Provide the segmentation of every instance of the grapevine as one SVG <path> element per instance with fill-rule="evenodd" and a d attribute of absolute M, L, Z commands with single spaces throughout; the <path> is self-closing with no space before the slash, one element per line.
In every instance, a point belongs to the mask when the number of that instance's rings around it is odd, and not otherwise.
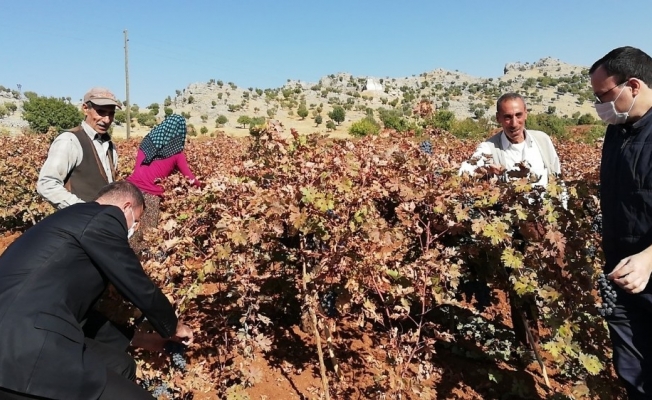
<path fill-rule="evenodd" d="M 598 245 L 601 228 L 596 159 L 600 158 L 600 147 L 570 142 L 555 142 L 570 197 L 567 209 L 562 206 L 557 190 L 561 183 L 553 180 L 546 194 L 533 190 L 525 178 L 506 183 L 457 175 L 460 164 L 474 152 L 477 142 L 459 140 L 440 130 L 425 130 L 421 138 L 392 134 L 349 140 L 330 140 L 316 135 L 284 137 L 262 129 L 254 139 L 221 137 L 198 139 L 187 151 L 188 162 L 206 186 L 198 190 L 177 174 L 161 182 L 166 191 L 158 227 L 144 234 L 148 249 L 140 255 L 145 271 L 176 305 L 183 306 L 184 318 L 201 330 L 194 342 L 203 349 L 193 356 L 192 378 L 181 348 L 170 352 L 170 365 L 186 374 L 174 374 L 178 379 L 194 379 L 188 390 L 214 391 L 216 399 L 257 386 L 264 376 L 253 361 L 268 360 L 281 367 L 312 371 L 318 364 L 315 336 L 337 356 L 370 361 L 368 365 L 340 364 L 344 376 L 369 377 L 374 386 L 363 387 L 336 376 L 333 368 L 322 368 L 331 378 L 327 385 L 313 384 L 342 398 L 369 398 L 373 392 L 401 398 L 435 398 L 433 391 L 447 384 L 438 372 L 441 342 L 452 348 L 465 341 L 509 363 L 513 337 L 491 337 L 483 327 L 500 326 L 503 317 L 496 308 L 500 296 L 510 292 L 521 298 L 535 298 L 543 328 L 540 340 L 559 390 L 569 395 L 580 382 L 591 395 L 612 398 L 619 384 L 608 368 L 610 360 L 608 335 L 592 294 L 604 259 Z M 39 168 L 47 154 L 47 142 L 40 137 L 0 137 L 1 227 L 21 232 L 53 211 L 34 191 Z M 135 139 L 116 142 L 120 156 L 119 176 L 124 179 L 131 171 L 139 142 Z M 295 328 L 308 304 L 323 312 L 314 313 L 316 327 L 300 338 Z M 477 398 L 492 398 L 512 383 L 489 382 Z M 451 325 L 451 316 L 474 315 L 469 323 L 478 329 L 464 328 L 470 336 Z M 288 337 L 298 340 L 306 353 L 300 361 L 286 349 Z M 355 354 L 354 344 L 367 337 L 368 348 Z M 613 308 L 614 298 L 605 297 L 601 303 Z M 141 367 L 151 374 L 153 363 Z"/>

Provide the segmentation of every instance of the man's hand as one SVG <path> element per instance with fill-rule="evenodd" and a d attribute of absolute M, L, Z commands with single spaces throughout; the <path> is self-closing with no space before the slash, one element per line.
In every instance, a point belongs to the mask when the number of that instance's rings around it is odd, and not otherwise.
<path fill-rule="evenodd" d="M 164 350 L 164 346 L 168 339 L 165 339 L 157 333 L 149 333 L 138 331 L 136 331 L 132 339 L 131 344 L 133 347 L 140 348 L 150 351 L 155 352 L 161 352 Z"/>
<path fill-rule="evenodd" d="M 488 175 L 502 175 L 504 172 L 504 168 L 500 165 L 495 164 L 491 164 L 486 167 Z"/>
<path fill-rule="evenodd" d="M 181 342 L 186 345 L 192 344 L 193 340 L 193 333 L 191 329 L 186 325 L 178 321 L 176 332 L 172 340 L 176 341 Z"/>
<path fill-rule="evenodd" d="M 629 293 L 636 294 L 644 290 L 648 283 L 652 272 L 652 252 L 649 248 L 644 251 L 622 259 L 614 269 L 607 277 Z"/>

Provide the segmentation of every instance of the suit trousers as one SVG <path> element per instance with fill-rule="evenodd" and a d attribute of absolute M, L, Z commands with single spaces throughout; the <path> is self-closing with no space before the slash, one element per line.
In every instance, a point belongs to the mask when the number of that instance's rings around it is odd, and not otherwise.
<path fill-rule="evenodd" d="M 130 355 L 112 345 L 88 338 L 85 338 L 85 351 L 93 352 L 104 361 L 107 369 L 107 381 L 106 386 L 99 400 L 114 400 L 123 399 L 127 400 L 152 399 L 152 395 L 134 382 L 136 371 L 136 364 Z M 11 391 L 0 388 L 0 400 L 39 399 L 45 399 L 41 397 L 32 396 Z"/>
<path fill-rule="evenodd" d="M 153 396 L 135 383 L 112 371 L 107 369 L 107 384 L 102 394 L 98 400 L 152 400 Z M 27 395 L 0 388 L 0 400 L 24 400 L 28 399 L 37 400 L 46 400 L 47 398 Z"/>
<path fill-rule="evenodd" d="M 613 348 L 613 362 L 617 374 L 624 383 L 627 391 L 629 400 L 652 400 L 652 342 L 649 338 L 652 331 L 652 293 L 642 293 L 634 295 L 627 294 L 617 287 L 617 294 L 616 306 L 613 315 L 606 317 Z"/>

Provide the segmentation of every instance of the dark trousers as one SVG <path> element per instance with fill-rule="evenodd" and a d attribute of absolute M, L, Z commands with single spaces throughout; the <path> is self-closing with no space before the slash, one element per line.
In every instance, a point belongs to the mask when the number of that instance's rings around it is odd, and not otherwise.
<path fill-rule="evenodd" d="M 107 384 L 99 400 L 128 400 L 153 399 L 152 395 L 134 382 L 137 367 L 133 359 L 126 351 L 131 340 L 129 333 L 119 328 L 105 318 L 99 313 L 92 311 L 84 322 L 85 342 L 85 351 L 94 353 L 103 360 L 107 371 Z M 41 399 L 45 398 L 27 395 L 0 388 L 0 400 Z"/>
<path fill-rule="evenodd" d="M 98 400 L 152 400 L 153 396 L 132 381 L 112 371 L 107 369 L 107 383 L 104 391 Z M 0 388 L 0 400 L 16 400 L 35 399 L 44 400 L 48 398 L 32 396 L 15 392 Z"/>
<path fill-rule="evenodd" d="M 652 330 L 652 294 L 644 293 L 630 296 L 617 288 L 617 300 L 613 315 L 606 318 L 608 325 L 613 348 L 613 362 L 617 374 L 624 384 L 627 391 L 629 400 L 652 400 L 652 341 L 650 337 Z"/>

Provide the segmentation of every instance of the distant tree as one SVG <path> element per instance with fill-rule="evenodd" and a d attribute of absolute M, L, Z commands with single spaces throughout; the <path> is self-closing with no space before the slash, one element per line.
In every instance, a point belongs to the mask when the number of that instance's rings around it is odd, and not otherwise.
<path fill-rule="evenodd" d="M 212 107 L 215 107 L 217 104 L 216 100 L 212 100 L 211 103 Z"/>
<path fill-rule="evenodd" d="M 317 128 L 323 121 L 322 116 L 320 115 L 316 115 L 314 119 L 314 123 L 315 121 Z"/>
<path fill-rule="evenodd" d="M 157 120 L 155 116 L 149 113 L 142 113 L 138 114 L 137 119 L 138 123 L 142 126 L 152 127 L 157 124 Z"/>
<path fill-rule="evenodd" d="M 556 112 L 556 107 L 554 106 L 548 106 L 547 113 L 548 114 L 552 115 L 553 114 Z"/>
<path fill-rule="evenodd" d="M 238 119 L 237 122 L 238 124 L 242 124 L 243 126 L 241 127 L 245 128 L 247 127 L 245 126 L 251 123 L 251 119 L 250 117 L 245 115 L 241 115 Z"/>
<path fill-rule="evenodd" d="M 380 130 L 380 125 L 375 121 L 371 118 L 367 118 L 354 122 L 349 129 L 349 134 L 355 137 L 361 137 L 369 135 L 377 135 Z"/>
<path fill-rule="evenodd" d="M 297 114 L 302 120 L 306 118 L 309 114 L 309 112 L 306 107 L 305 104 L 301 104 L 298 108 L 297 110 Z"/>
<path fill-rule="evenodd" d="M 401 112 L 397 110 L 388 110 L 383 108 L 379 108 L 378 111 L 379 118 L 383 125 L 387 129 L 394 129 L 398 132 L 405 132 L 409 129 L 409 125 L 408 121 L 404 118 Z"/>
<path fill-rule="evenodd" d="M 169 107 L 164 107 L 164 113 L 166 117 L 173 114 L 173 109 Z"/>
<path fill-rule="evenodd" d="M 228 122 L 228 118 L 224 115 L 219 115 L 216 120 L 216 127 L 218 128 L 223 126 Z"/>
<path fill-rule="evenodd" d="M 328 113 L 328 116 L 335 122 L 339 125 L 339 124 L 345 120 L 345 116 L 346 114 L 345 109 L 341 106 L 337 105 L 339 106 L 334 106 L 332 111 Z"/>
<path fill-rule="evenodd" d="M 455 121 L 455 116 L 453 112 L 445 110 L 440 110 L 434 114 L 432 118 L 431 123 L 434 128 L 439 128 L 444 130 L 450 132 Z"/>
<path fill-rule="evenodd" d="M 139 113 L 139 106 L 137 104 L 133 104 L 130 109 L 132 114 L 134 114 L 134 115 Z"/>
<path fill-rule="evenodd" d="M 597 122 L 596 118 L 592 115 L 588 113 L 582 115 L 578 118 L 577 123 L 579 125 L 593 125 L 597 123 Z"/>
<path fill-rule="evenodd" d="M 326 123 L 326 127 L 328 131 L 336 130 L 336 126 L 334 122 L 332 120 L 328 120 Z"/>
<path fill-rule="evenodd" d="M 12 114 L 17 110 L 17 106 L 16 103 L 10 102 L 6 102 L 5 101 L 4 106 L 9 113 Z"/>
<path fill-rule="evenodd" d="M 191 116 L 190 112 L 181 112 L 181 114 L 187 121 Z"/>
<path fill-rule="evenodd" d="M 122 124 L 126 123 L 126 111 L 122 110 L 116 110 L 115 116 L 114 117 L 114 121 L 118 124 Z"/>
<path fill-rule="evenodd" d="M 37 96 L 24 102 L 23 107 L 23 118 L 28 122 L 30 129 L 38 133 L 46 133 L 50 127 L 54 127 L 58 130 L 69 129 L 78 125 L 83 120 L 83 113 L 75 106 L 68 103 L 63 100 L 52 97 L 45 97 Z"/>
<path fill-rule="evenodd" d="M 195 99 L 194 100 L 194 96 L 190 95 L 187 99 L 188 104 L 190 104 L 194 103 Z"/>
<path fill-rule="evenodd" d="M 200 130 L 200 132 L 202 135 L 206 135 L 208 132 L 208 128 L 206 126 L 202 126 Z"/>
<path fill-rule="evenodd" d="M 267 109 L 267 114 L 269 118 L 274 118 L 276 111 L 274 108 L 269 108 L 271 109 Z"/>
<path fill-rule="evenodd" d="M 9 115 L 9 112 L 4 105 L 0 105 L 0 119 L 1 119 Z"/>
<path fill-rule="evenodd" d="M 152 115 L 158 115 L 159 111 L 159 104 L 157 103 L 152 103 L 151 105 L 147 107 Z"/>
<path fill-rule="evenodd" d="M 25 91 L 24 94 L 25 98 L 30 99 L 35 98 L 33 97 L 38 97 L 37 93 L 36 93 L 32 91 Z M 70 102 L 70 98 L 67 98 L 68 102 Z"/>
<path fill-rule="evenodd" d="M 218 93 L 217 96 L 217 97 L 220 101 L 223 97 L 223 93 Z"/>
<path fill-rule="evenodd" d="M 204 114 L 203 113 L 200 117 L 203 123 L 206 123 L 208 119 L 208 115 Z"/>
<path fill-rule="evenodd" d="M 180 90 L 176 90 L 176 96 L 180 96 L 181 95 L 181 91 Z"/>
<path fill-rule="evenodd" d="M 250 128 L 256 126 L 263 125 L 266 121 L 265 117 L 259 116 L 260 117 L 255 117 L 251 118 L 249 124 L 250 124 Z"/>
<path fill-rule="evenodd" d="M 165 106 L 163 107 L 169 107 L 172 103 L 170 96 L 168 96 L 164 101 L 163 105 Z"/>

